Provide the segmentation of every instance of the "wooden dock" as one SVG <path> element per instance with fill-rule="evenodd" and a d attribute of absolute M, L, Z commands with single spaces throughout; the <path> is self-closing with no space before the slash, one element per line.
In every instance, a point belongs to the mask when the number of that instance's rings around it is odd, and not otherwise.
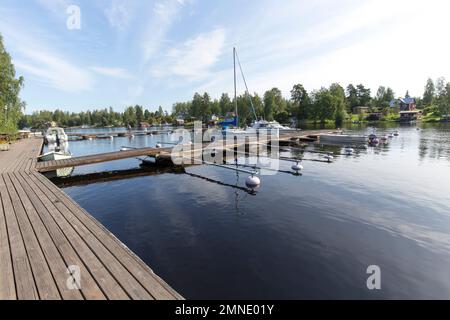
<path fill-rule="evenodd" d="M 149 156 L 154 157 L 158 156 L 166 160 L 170 159 L 172 147 L 166 148 L 142 148 L 123 151 L 118 151 L 77 157 L 73 157 L 69 159 L 40 162 L 36 163 L 36 170 L 42 173 L 54 171 L 58 169 L 74 167 L 94 164 L 143 156 Z M 296 132 L 292 134 L 285 134 L 279 137 L 278 141 L 279 145 L 288 145 L 294 142 L 298 142 L 304 139 L 310 139 L 315 140 L 318 138 L 311 138 L 312 133 L 318 136 L 322 133 L 329 133 L 331 130 L 315 130 L 313 131 Z M 197 155 L 203 151 L 203 147 L 210 143 L 205 143 L 196 149 L 192 144 L 193 150 L 183 152 L 183 155 L 174 155 L 177 156 L 183 156 L 197 154 Z M 240 146 L 245 143 L 236 143 L 227 144 L 225 139 L 221 149 L 227 149 Z M 259 139 L 259 143 L 264 142 Z"/>
<path fill-rule="evenodd" d="M 67 195 L 36 170 L 36 157 L 41 153 L 43 140 L 31 138 L 13 144 L 10 151 L 0 152 L 0 299 L 18 299 L 22 300 L 47 299 L 148 299 L 183 299 L 180 295 L 159 277 L 141 260 L 94 218 Z"/>

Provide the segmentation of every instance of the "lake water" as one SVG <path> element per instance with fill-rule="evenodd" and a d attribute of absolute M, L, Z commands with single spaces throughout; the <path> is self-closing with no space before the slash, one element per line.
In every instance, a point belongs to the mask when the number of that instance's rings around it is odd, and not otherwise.
<path fill-rule="evenodd" d="M 419 132 L 415 126 L 399 126 L 400 136 L 393 138 L 388 145 L 359 151 L 354 156 L 337 156 L 333 163 L 305 161 L 303 176 L 283 174 L 262 177 L 262 184 L 255 196 L 233 186 L 244 187 L 247 174 L 206 166 L 186 167 L 186 173 L 166 173 L 64 188 L 66 192 L 104 225 L 141 258 L 158 274 L 186 298 L 231 299 L 295 299 L 312 298 L 333 299 L 450 298 L 450 125 L 422 125 Z M 121 146 L 154 146 L 156 142 L 170 140 L 170 135 L 73 142 L 69 145 L 74 156 L 119 150 Z M 139 160 L 131 159 L 76 168 L 75 175 L 99 171 L 138 168 Z M 367 267 L 375 264 L 381 269 L 381 290 L 369 290 L 366 285 Z M 355 126 L 351 129 L 356 133 L 371 133 L 373 129 Z M 391 132 L 394 128 L 379 127 L 375 133 Z M 281 169 L 290 170 L 291 163 L 281 161 Z M 318 159 L 317 154 L 306 154 L 305 158 Z"/>

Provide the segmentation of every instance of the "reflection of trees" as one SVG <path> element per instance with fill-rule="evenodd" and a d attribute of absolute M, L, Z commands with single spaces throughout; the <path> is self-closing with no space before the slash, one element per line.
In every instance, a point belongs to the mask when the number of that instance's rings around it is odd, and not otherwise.
<path fill-rule="evenodd" d="M 428 148 L 428 144 L 426 139 L 422 137 L 421 136 L 419 143 L 419 148 L 418 146 L 419 151 L 419 155 L 420 161 L 423 161 L 427 154 Z"/>
<path fill-rule="evenodd" d="M 424 160 L 425 156 L 431 159 L 440 159 L 445 157 L 450 161 L 450 124 L 434 124 L 431 130 L 431 125 L 425 125 L 429 129 L 420 131 L 419 154 L 420 160 Z"/>

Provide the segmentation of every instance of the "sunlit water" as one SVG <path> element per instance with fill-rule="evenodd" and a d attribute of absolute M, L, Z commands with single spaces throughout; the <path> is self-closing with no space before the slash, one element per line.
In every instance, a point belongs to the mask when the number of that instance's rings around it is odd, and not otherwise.
<path fill-rule="evenodd" d="M 359 151 L 355 156 L 339 156 L 331 163 L 305 161 L 303 176 L 283 174 L 262 177 L 262 184 L 256 195 L 251 195 L 242 190 L 210 182 L 191 175 L 170 173 L 64 188 L 66 192 L 128 246 L 158 274 L 186 298 L 282 299 L 319 298 L 450 298 L 450 125 L 428 125 L 418 131 L 415 126 L 400 127 L 400 136 L 392 139 L 388 145 Z M 157 142 L 171 140 L 169 135 L 73 142 L 69 145 L 74 156 L 120 150 L 121 146 L 154 146 Z M 247 174 L 206 166 L 195 166 L 185 171 L 231 185 L 244 186 Z M 139 160 L 132 159 L 76 168 L 74 174 L 139 167 Z M 368 290 L 366 268 L 374 264 L 381 268 L 381 290 Z M 353 127 L 354 132 L 371 133 L 373 129 Z M 291 163 L 281 162 L 281 169 L 290 170 Z M 395 128 L 378 128 L 377 135 Z M 318 155 L 306 154 L 305 158 L 318 159 Z"/>

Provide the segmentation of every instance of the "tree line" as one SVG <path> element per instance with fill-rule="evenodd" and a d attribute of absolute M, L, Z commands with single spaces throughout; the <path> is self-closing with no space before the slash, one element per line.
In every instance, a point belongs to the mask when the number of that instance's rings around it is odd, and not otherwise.
<path fill-rule="evenodd" d="M 11 61 L 11 57 L 5 49 L 2 36 L 0 34 L 0 133 L 7 133 L 5 134 L 14 133 L 17 129 L 17 125 L 20 118 L 25 107 L 25 103 L 20 99 L 19 95 L 24 83 L 23 77 L 16 77 L 16 74 L 14 66 Z"/>
<path fill-rule="evenodd" d="M 373 97 L 370 89 L 361 84 L 356 85 L 350 84 L 345 88 L 336 82 L 329 86 L 308 92 L 302 84 L 294 85 L 290 93 L 290 98 L 284 98 L 279 88 L 273 88 L 268 90 L 261 96 L 256 93 L 252 94 L 247 93 L 237 96 L 237 103 L 239 118 L 239 125 L 249 125 L 257 117 L 270 121 L 275 120 L 281 123 L 288 124 L 292 122 L 302 123 L 307 121 L 319 124 L 333 122 L 339 126 L 353 114 L 357 106 L 369 107 L 370 112 L 377 112 L 387 116 L 398 113 L 398 109 L 390 105 L 395 98 L 395 92 L 390 87 L 380 86 Z M 227 93 L 223 93 L 219 99 L 212 99 L 210 95 L 206 92 L 202 94 L 196 93 L 190 101 L 174 103 L 171 114 L 163 110 L 161 106 L 154 112 L 140 105 L 126 107 L 123 112 L 117 112 L 111 108 L 76 113 L 58 110 L 52 111 L 40 111 L 34 112 L 30 115 L 24 115 L 18 120 L 19 127 L 46 128 L 52 120 L 60 125 L 69 127 L 86 125 L 91 126 L 138 126 L 142 121 L 151 125 L 166 123 L 174 123 L 176 119 L 182 119 L 186 122 L 191 122 L 197 120 L 207 123 L 214 115 L 222 118 L 228 115 L 233 116 L 235 111 L 234 97 L 232 100 Z M 440 78 L 435 82 L 428 78 L 423 97 L 415 97 L 418 109 L 423 109 L 425 115 L 443 116 L 450 113 L 450 83 L 446 83 L 444 78 Z M 410 97 L 408 91 L 405 96 Z"/>
<path fill-rule="evenodd" d="M 46 128 L 52 121 L 61 126 L 121 126 L 126 125 L 137 126 L 144 121 L 150 124 L 173 123 L 176 119 L 181 118 L 188 122 L 195 120 L 208 122 L 213 115 L 223 117 L 234 112 L 235 101 L 228 94 L 224 93 L 217 99 L 212 99 L 208 93 L 195 93 L 192 100 L 188 101 L 175 103 L 170 114 L 160 106 L 156 112 L 139 105 L 125 107 L 124 112 L 116 112 L 111 107 L 92 111 L 72 112 L 59 110 L 51 111 L 41 110 L 28 115 L 24 113 L 26 104 L 20 98 L 20 92 L 24 84 L 24 77 L 17 77 L 10 55 L 6 51 L 0 34 L 0 133 L 14 133 L 19 128 Z M 376 111 L 387 115 L 399 111 L 389 105 L 396 96 L 392 88 L 380 86 L 373 97 L 370 89 L 361 84 L 356 85 L 350 84 L 345 88 L 336 82 L 329 86 L 308 92 L 302 84 L 293 85 L 289 98 L 283 97 L 281 90 L 277 88 L 269 89 L 261 96 L 256 93 L 252 94 L 247 93 L 239 95 L 236 100 L 239 116 L 239 125 L 248 125 L 254 120 L 255 116 L 271 121 L 276 120 L 282 123 L 309 121 L 322 124 L 331 121 L 339 125 L 353 113 L 356 107 L 361 106 L 369 107 L 371 111 Z M 438 119 L 450 115 L 450 83 L 446 82 L 444 78 L 440 78 L 435 81 L 428 79 L 422 97 L 416 97 L 417 107 L 423 109 L 425 116 Z"/>
<path fill-rule="evenodd" d="M 54 111 L 36 111 L 29 115 L 23 115 L 18 122 L 19 128 L 29 128 L 42 129 L 47 128 L 53 121 L 60 126 L 67 127 L 94 126 L 102 127 L 113 126 L 125 126 L 129 125 L 136 127 L 143 123 L 147 123 L 151 125 L 167 123 L 172 123 L 172 117 L 167 111 L 163 111 L 161 105 L 157 111 L 152 112 L 140 105 L 126 107 L 123 112 L 115 112 L 112 107 L 96 110 L 76 113 L 64 111 L 58 109 Z"/>

